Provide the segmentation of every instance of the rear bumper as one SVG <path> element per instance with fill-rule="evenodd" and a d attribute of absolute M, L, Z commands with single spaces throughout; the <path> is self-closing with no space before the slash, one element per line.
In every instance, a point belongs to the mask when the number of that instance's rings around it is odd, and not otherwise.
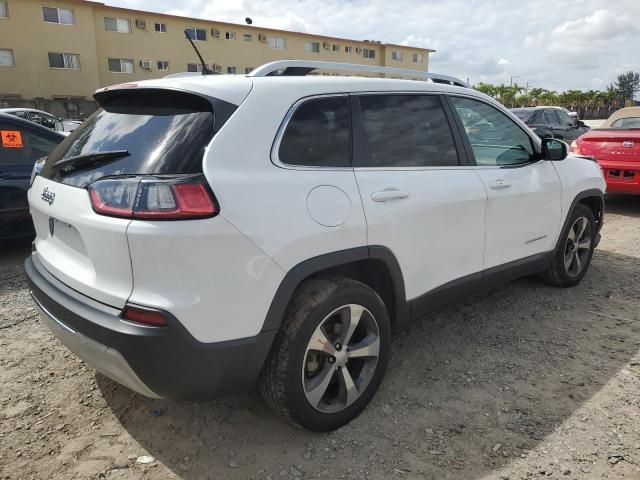
<path fill-rule="evenodd" d="M 24 262 L 31 294 L 46 325 L 60 341 L 89 365 L 109 377 L 135 391 L 149 397 L 188 400 L 206 399 L 221 395 L 248 391 L 255 382 L 267 356 L 276 331 L 264 332 L 251 338 L 214 343 L 203 343 L 196 341 L 175 318 L 169 315 L 169 327 L 161 328 L 140 326 L 120 319 L 120 310 L 95 301 L 71 289 L 50 275 L 39 262 L 36 252 Z"/>
<path fill-rule="evenodd" d="M 599 162 L 607 185 L 607 193 L 614 193 L 640 194 L 640 164 L 637 163 L 625 162 L 618 163 L 614 162 Z"/>

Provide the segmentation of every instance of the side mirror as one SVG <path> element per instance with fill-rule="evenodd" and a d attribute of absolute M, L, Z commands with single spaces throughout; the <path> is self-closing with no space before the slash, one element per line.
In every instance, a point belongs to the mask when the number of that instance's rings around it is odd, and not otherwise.
<path fill-rule="evenodd" d="M 579 120 L 577 120 L 577 126 L 580 127 L 586 127 L 586 125 L 583 121 Z"/>
<path fill-rule="evenodd" d="M 567 157 L 568 153 L 568 147 L 566 143 L 557 139 L 551 138 L 542 138 L 542 158 L 546 160 L 553 161 L 559 161 L 563 160 Z"/>

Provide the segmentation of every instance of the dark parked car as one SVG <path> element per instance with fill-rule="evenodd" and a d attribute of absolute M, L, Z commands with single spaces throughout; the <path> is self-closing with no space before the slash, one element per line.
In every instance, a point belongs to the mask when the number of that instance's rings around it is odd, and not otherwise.
<path fill-rule="evenodd" d="M 18 118 L 14 116 L 0 113 L 0 240 L 32 235 L 34 231 L 27 201 L 27 191 L 29 187 L 31 173 L 33 169 L 35 161 L 46 156 L 66 137 L 57 132 L 29 121 Z"/>
<path fill-rule="evenodd" d="M 540 138 L 557 138 L 566 142 L 570 143 L 584 133 L 589 131 L 589 127 L 585 125 L 582 121 L 573 118 L 561 108 L 557 107 L 528 107 L 512 109 L 512 112 L 515 114 L 533 130 Z"/>

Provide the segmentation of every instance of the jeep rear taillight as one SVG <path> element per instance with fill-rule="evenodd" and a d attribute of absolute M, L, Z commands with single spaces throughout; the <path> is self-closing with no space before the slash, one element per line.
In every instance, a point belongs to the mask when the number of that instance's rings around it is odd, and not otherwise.
<path fill-rule="evenodd" d="M 94 211 L 102 215 L 135 219 L 160 220 L 173 220 L 207 218 L 217 215 L 218 211 L 214 198 L 203 175 L 194 176 L 173 176 L 169 178 L 155 177 L 137 177 L 109 178 L 97 181 L 88 187 L 89 194 Z"/>

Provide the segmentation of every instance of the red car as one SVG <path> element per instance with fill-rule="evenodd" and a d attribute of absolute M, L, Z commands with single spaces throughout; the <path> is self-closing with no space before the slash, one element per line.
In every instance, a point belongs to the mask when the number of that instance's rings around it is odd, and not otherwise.
<path fill-rule="evenodd" d="M 581 136 L 571 144 L 571 151 L 577 154 L 595 157 L 602 169 L 607 185 L 607 192 L 634 194 L 640 194 L 640 107 L 628 107 L 617 111 L 608 118 L 601 126 L 586 133 Z"/>

